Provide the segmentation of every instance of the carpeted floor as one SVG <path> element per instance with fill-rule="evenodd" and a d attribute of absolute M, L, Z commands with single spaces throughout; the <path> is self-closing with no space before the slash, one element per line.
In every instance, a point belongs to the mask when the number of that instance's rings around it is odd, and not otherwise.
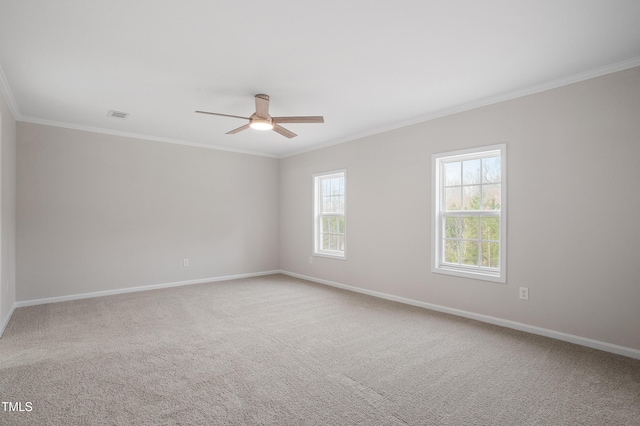
<path fill-rule="evenodd" d="M 32 412 L 7 412 L 0 407 L 1 425 L 224 425 L 228 424 L 331 425 L 640 425 L 640 361 L 542 337 L 315 284 L 282 275 L 261 277 L 21 308 L 16 310 L 0 342 L 0 400 L 32 404 Z"/>

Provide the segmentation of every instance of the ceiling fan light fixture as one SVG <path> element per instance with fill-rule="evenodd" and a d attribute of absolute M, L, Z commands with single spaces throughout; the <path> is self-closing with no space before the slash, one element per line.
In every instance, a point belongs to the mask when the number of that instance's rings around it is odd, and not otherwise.
<path fill-rule="evenodd" d="M 233 115 L 197 110 L 196 113 L 207 114 L 218 116 L 229 117 L 247 120 L 250 122 L 226 133 L 227 134 L 236 134 L 249 128 L 260 130 L 272 130 L 290 139 L 297 136 L 295 133 L 281 126 L 280 123 L 324 123 L 324 118 L 321 116 L 293 116 L 271 117 L 269 114 L 269 96 L 264 94 L 255 95 L 255 104 L 256 108 L 254 113 L 249 117 L 245 117 Z"/>
<path fill-rule="evenodd" d="M 252 118 L 250 123 L 250 127 L 257 130 L 271 130 L 273 129 L 273 125 L 271 119 L 259 118 Z"/>

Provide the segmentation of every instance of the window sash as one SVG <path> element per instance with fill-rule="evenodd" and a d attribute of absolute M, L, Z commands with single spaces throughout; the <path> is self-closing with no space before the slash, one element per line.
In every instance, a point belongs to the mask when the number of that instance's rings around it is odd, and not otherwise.
<path fill-rule="evenodd" d="M 485 253 L 482 244 L 484 243 L 497 245 L 499 254 L 501 246 L 499 230 L 498 233 L 498 238 L 483 238 L 482 218 L 496 218 L 500 221 L 500 211 L 466 211 L 462 211 L 449 211 L 440 214 L 439 221 L 440 239 L 439 264 L 451 267 L 458 267 L 473 270 L 485 270 L 496 272 L 500 270 L 499 266 L 495 267 L 483 265 Z M 446 260 L 446 241 L 463 243 L 464 242 L 478 244 L 476 265 L 472 265 L 467 263 L 462 263 L 463 257 L 461 252 L 458 257 L 458 262 L 451 262 Z M 447 237 L 446 226 L 446 218 L 477 218 L 477 229 L 474 236 L 470 235 L 466 237 L 462 235 L 451 237 Z M 498 256 L 498 265 L 500 265 Z"/>

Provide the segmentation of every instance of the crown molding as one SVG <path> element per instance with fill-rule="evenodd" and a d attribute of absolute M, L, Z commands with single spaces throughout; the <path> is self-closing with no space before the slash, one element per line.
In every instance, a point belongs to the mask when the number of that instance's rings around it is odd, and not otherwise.
<path fill-rule="evenodd" d="M 15 101 L 15 99 L 11 90 L 2 66 L 0 66 L 0 90 L 15 120 L 18 121 L 22 120 L 22 116 Z"/>
<path fill-rule="evenodd" d="M 554 89 L 594 78 L 640 66 L 640 56 L 630 59 L 569 76 L 553 80 L 540 84 L 490 97 L 476 100 L 449 108 L 438 110 L 423 116 L 399 122 L 372 130 L 310 147 L 305 149 L 290 151 L 279 157 L 284 158 L 309 152 L 354 140 L 425 122 L 439 118 L 518 98 Z"/>
<path fill-rule="evenodd" d="M 291 151 L 281 154 L 274 154 L 258 151 L 240 149 L 170 138 L 166 138 L 136 133 L 119 131 L 23 116 L 20 112 L 14 98 L 3 70 L 0 65 L 0 89 L 16 121 L 20 121 L 97 133 L 196 147 L 274 158 L 284 158 L 318 150 L 351 141 L 444 117 L 513 99 L 538 93 L 624 70 L 640 66 L 640 56 L 630 59 L 569 76 L 521 89 L 439 110 L 419 117 L 376 128 L 372 130 L 352 135 L 298 150 Z"/>
<path fill-rule="evenodd" d="M 19 121 L 37 124 L 89 132 L 144 140 L 195 147 L 218 150 L 250 155 L 274 158 L 280 158 L 273 154 L 251 150 L 247 150 L 189 141 L 177 139 L 160 137 L 156 136 L 114 130 L 96 127 L 80 125 L 69 123 L 43 119 L 33 117 L 23 116 Z"/>

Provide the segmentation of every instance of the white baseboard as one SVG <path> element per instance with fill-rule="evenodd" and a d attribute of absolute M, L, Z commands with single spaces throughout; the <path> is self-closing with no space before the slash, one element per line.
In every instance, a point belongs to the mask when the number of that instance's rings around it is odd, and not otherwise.
<path fill-rule="evenodd" d="M 114 295 L 135 292 L 175 287 L 213 282 L 238 279 L 275 274 L 280 273 L 279 269 L 271 271 L 267 271 L 243 274 L 208 278 L 175 282 L 151 285 L 133 287 L 110 290 L 53 297 L 21 301 L 16 302 L 14 309 L 17 307 L 23 307 L 74 300 Z"/>
<path fill-rule="evenodd" d="M 3 334 L 5 329 L 9 322 L 16 308 L 17 307 L 15 303 L 14 304 L 6 317 L 7 318 L 4 318 L 0 324 L 0 338 L 1 338 Z"/>
<path fill-rule="evenodd" d="M 544 336 L 580 345 L 636 359 L 640 359 L 640 350 L 582 337 L 539 327 L 504 319 L 447 307 L 375 291 L 365 289 L 335 282 L 299 274 L 282 270 L 280 273 L 290 276 L 347 290 L 402 303 L 440 312 L 446 313 L 496 325 Z"/>
<path fill-rule="evenodd" d="M 274 270 L 259 272 L 176 282 L 134 287 L 119 289 L 46 298 L 21 301 L 16 302 L 7 316 L 0 325 L 0 338 L 16 308 L 30 306 L 104 296 L 197 284 L 277 274 L 281 273 L 290 276 L 359 293 L 440 312 L 446 313 L 500 326 L 548 337 L 640 360 L 640 350 L 556 331 L 513 321 L 429 303 L 348 285 L 282 270 Z"/>

